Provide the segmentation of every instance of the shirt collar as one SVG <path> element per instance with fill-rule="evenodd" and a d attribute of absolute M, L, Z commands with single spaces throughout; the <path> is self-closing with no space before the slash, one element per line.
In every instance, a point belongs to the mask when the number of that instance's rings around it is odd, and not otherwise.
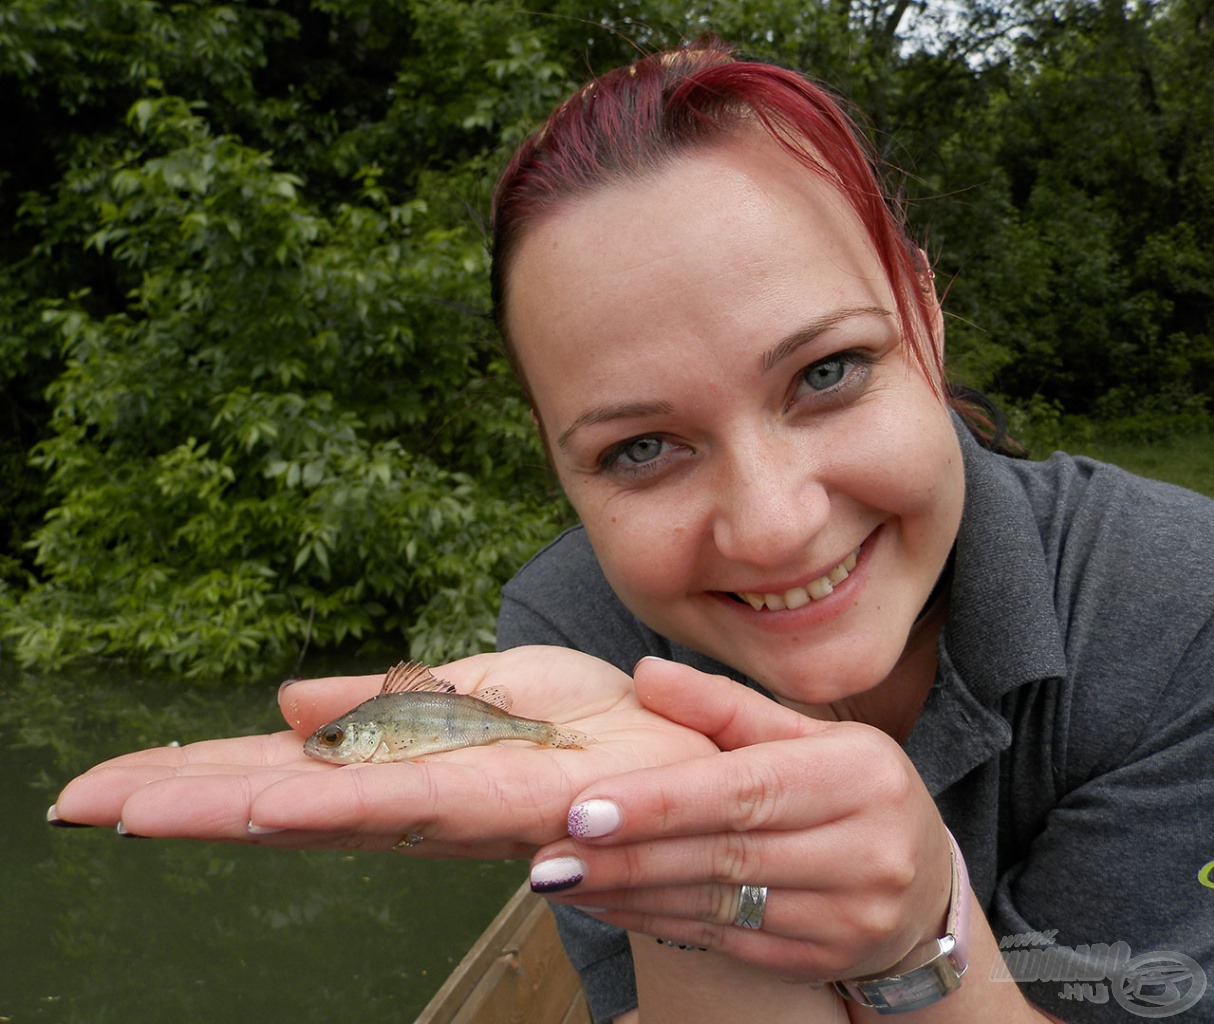
<path fill-rule="evenodd" d="M 1010 744 L 1013 730 L 1000 712 L 1001 698 L 1023 685 L 1065 675 L 1066 664 L 1063 640 L 1054 609 L 1053 583 L 1035 515 L 1017 475 L 1005 458 L 984 450 L 955 417 L 965 470 L 965 503 L 955 548 L 949 615 L 939 641 L 937 681 L 904 747 L 934 795 Z"/>

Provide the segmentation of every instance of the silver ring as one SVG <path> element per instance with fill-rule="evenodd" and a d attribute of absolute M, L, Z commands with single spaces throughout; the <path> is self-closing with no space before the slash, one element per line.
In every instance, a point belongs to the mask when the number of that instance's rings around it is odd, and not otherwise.
<path fill-rule="evenodd" d="M 734 926 L 745 929 L 761 929 L 767 897 L 767 887 L 742 884 L 740 888 L 739 908 L 734 920 Z"/>

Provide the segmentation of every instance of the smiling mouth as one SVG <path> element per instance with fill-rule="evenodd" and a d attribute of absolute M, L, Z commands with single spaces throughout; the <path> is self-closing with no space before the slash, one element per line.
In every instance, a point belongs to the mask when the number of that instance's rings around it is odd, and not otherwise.
<path fill-rule="evenodd" d="M 855 568 L 860 549 L 859 547 L 828 573 L 812 581 L 804 587 L 792 588 L 779 593 L 735 592 L 730 595 L 734 599 L 748 603 L 756 611 L 773 611 L 794 610 L 812 602 L 828 598 L 837 585 L 847 578 L 851 570 Z"/>

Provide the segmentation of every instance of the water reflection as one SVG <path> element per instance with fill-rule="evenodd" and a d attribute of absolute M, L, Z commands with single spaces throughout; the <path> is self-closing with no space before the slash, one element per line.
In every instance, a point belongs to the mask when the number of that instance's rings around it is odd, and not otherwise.
<path fill-rule="evenodd" d="M 406 1022 L 412 1020 L 526 874 L 525 864 L 414 860 L 386 854 L 286 851 L 118 837 L 109 830 L 48 828 L 43 815 L 63 783 L 80 770 L 116 753 L 173 739 L 184 741 L 280 728 L 273 697 L 278 681 L 237 689 L 115 678 L 71 682 L 70 694 L 56 681 L 11 675 L 0 681 L 0 814 L 0 858 L 5 876 L 0 898 L 0 1021 L 75 1024 L 165 1024 L 209 1017 L 232 1022 L 331 1024 L 336 1015 Z"/>

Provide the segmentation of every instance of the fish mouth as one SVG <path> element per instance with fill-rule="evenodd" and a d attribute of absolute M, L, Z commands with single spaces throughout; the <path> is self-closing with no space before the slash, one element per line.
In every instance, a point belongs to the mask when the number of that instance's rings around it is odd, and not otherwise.
<path fill-rule="evenodd" d="M 835 587 L 842 583 L 856 566 L 861 547 L 858 546 L 837 565 L 826 573 L 803 585 L 776 592 L 759 592 L 751 591 L 729 592 L 729 596 L 737 601 L 748 603 L 756 612 L 794 610 L 813 602 L 822 600 L 831 595 Z"/>

